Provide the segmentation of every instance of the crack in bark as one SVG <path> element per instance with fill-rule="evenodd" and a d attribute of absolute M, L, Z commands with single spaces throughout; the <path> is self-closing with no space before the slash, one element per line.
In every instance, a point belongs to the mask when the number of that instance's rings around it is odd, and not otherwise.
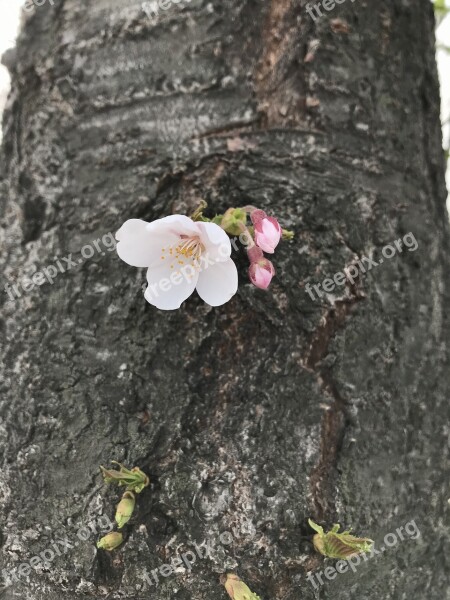
<path fill-rule="evenodd" d="M 364 298 L 364 294 L 354 285 L 350 286 L 351 297 L 337 301 L 335 306 L 323 317 L 322 321 L 313 338 L 305 363 L 306 367 L 317 375 L 322 390 L 334 400 L 324 413 L 321 427 L 320 458 L 318 463 L 311 473 L 310 480 L 314 518 L 320 521 L 335 510 L 332 495 L 334 488 L 333 476 L 348 422 L 346 407 L 346 401 L 340 393 L 332 375 L 332 368 L 321 366 L 321 362 L 328 354 L 330 344 L 335 335 L 344 325 L 348 315 L 350 315 L 355 305 Z"/>
<path fill-rule="evenodd" d="M 272 0 L 268 10 L 268 14 L 261 37 L 263 41 L 262 57 L 254 77 L 254 84 L 260 112 L 264 115 L 262 126 L 267 129 L 278 125 L 289 125 L 303 123 L 306 117 L 306 90 L 307 86 L 303 65 L 303 56 L 306 52 L 306 48 L 299 35 L 298 27 L 293 24 L 292 13 L 299 10 L 298 6 L 291 0 Z"/>
<path fill-rule="evenodd" d="M 236 122 L 220 127 L 209 129 L 203 133 L 193 136 L 188 140 L 191 141 L 219 137 L 229 137 L 230 135 L 234 135 L 246 133 L 251 133 L 255 131 L 255 127 L 254 126 L 259 124 L 261 120 L 259 116 L 250 120 Z"/>

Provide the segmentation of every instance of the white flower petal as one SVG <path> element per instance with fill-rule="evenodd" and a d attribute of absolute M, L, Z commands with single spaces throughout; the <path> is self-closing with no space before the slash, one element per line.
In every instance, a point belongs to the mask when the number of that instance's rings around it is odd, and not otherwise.
<path fill-rule="evenodd" d="M 238 276 L 236 267 L 233 260 L 229 259 L 224 262 L 220 262 L 210 266 L 206 269 L 201 271 L 197 283 L 197 292 L 202 299 L 208 304 L 212 306 L 219 306 L 229 301 L 236 292 L 238 287 Z"/>
<path fill-rule="evenodd" d="M 170 215 L 147 224 L 148 231 L 159 234 L 178 235 L 186 235 L 190 236 L 194 235 L 198 235 L 198 230 L 195 222 L 187 216 L 181 215 Z"/>
<path fill-rule="evenodd" d="M 214 261 L 225 261 L 231 256 L 231 244 L 230 239 L 226 232 L 219 226 L 213 223 L 197 222 L 197 226 L 200 232 L 200 238 L 205 248 L 205 252 L 209 254 Z"/>
<path fill-rule="evenodd" d="M 162 248 L 178 242 L 179 238 L 172 234 L 162 234 L 154 233 L 148 230 L 148 223 L 139 219 L 130 219 L 124 223 L 116 234 L 117 243 L 117 252 L 120 258 L 129 265 L 137 267 L 148 267 L 157 260 L 160 259 Z"/>
<path fill-rule="evenodd" d="M 149 285 L 146 290 L 144 296 L 149 303 L 162 310 L 173 310 L 178 309 L 181 305 L 193 292 L 196 286 L 198 279 L 198 272 L 192 267 L 186 266 L 179 270 L 171 270 L 169 262 L 149 269 L 147 273 L 147 280 Z"/>

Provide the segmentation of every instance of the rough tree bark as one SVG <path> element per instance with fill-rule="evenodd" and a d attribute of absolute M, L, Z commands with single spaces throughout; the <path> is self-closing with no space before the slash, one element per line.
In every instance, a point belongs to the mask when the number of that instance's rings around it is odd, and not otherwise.
<path fill-rule="evenodd" d="M 237 296 L 226 306 L 213 310 L 194 296 L 176 313 L 157 312 L 144 301 L 141 288 L 146 276 L 105 251 L 12 301 L 1 294 L 1 444 L 2 570 L 26 562 L 65 534 L 73 543 L 78 528 L 102 513 L 112 517 L 118 491 L 104 487 L 97 467 L 114 459 L 143 468 L 151 477 L 121 549 L 110 555 L 95 550 L 95 536 L 5 588 L 0 597 L 56 600 L 82 597 L 188 599 L 226 598 L 218 574 L 234 569 L 263 599 L 444 598 L 446 585 L 443 522 L 446 501 L 449 341 L 449 240 L 431 2 L 423 0 L 346 1 L 315 22 L 307 15 L 305 3 L 292 0 L 182 0 L 151 19 L 136 0 L 57 0 L 37 8 L 24 24 L 15 50 L 4 57 L 12 73 L 12 89 L 4 122 L 1 227 L 3 281 L 11 284 L 71 253 L 78 260 L 81 248 L 135 217 L 151 220 L 175 212 L 188 212 L 205 198 L 213 214 L 233 205 L 256 204 L 274 213 L 297 237 L 276 251 L 277 278 L 268 294 L 256 290 L 246 281 L 244 253 L 238 255 L 241 281 Z M 328 525 L 338 522 L 378 540 L 414 518 L 422 533 L 420 540 L 407 540 L 352 573 L 340 575 L 317 593 L 306 579 L 306 571 L 325 566 L 312 549 L 308 516 Z M 411 231 L 420 244 L 416 252 L 403 251 L 340 291 L 314 302 L 304 289 Z M 161 579 L 158 588 L 144 585 L 143 575 L 199 542 L 235 528 L 232 542 L 186 571 Z"/>

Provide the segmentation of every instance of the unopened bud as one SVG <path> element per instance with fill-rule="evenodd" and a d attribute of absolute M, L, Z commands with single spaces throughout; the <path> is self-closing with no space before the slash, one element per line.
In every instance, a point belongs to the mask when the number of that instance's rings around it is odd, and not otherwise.
<path fill-rule="evenodd" d="M 248 587 L 236 574 L 229 573 L 221 577 L 221 581 L 224 585 L 227 592 L 232 600 L 260 600 L 260 597 L 253 593 Z"/>
<path fill-rule="evenodd" d="M 247 219 L 247 213 L 243 209 L 237 208 L 231 208 L 226 211 L 221 221 L 220 226 L 230 235 L 239 235 L 243 232 L 246 225 Z"/>
<path fill-rule="evenodd" d="M 133 513 L 135 506 L 135 495 L 131 492 L 125 492 L 123 495 L 121 500 L 118 505 L 116 510 L 115 519 L 119 529 L 121 529 L 130 519 Z"/>
<path fill-rule="evenodd" d="M 97 544 L 97 548 L 106 550 L 107 551 L 111 551 L 121 545 L 123 541 L 123 535 L 119 532 L 111 532 L 99 540 Z"/>
<path fill-rule="evenodd" d="M 268 288 L 275 273 L 275 269 L 272 263 L 267 259 L 263 258 L 251 264 L 249 270 L 249 277 L 252 284 L 261 289 L 266 289 Z"/>
<path fill-rule="evenodd" d="M 256 244 L 265 252 L 272 254 L 279 243 L 282 235 L 282 229 L 277 220 L 272 217 L 268 217 L 264 211 L 260 210 L 254 210 L 250 216 L 254 227 Z"/>

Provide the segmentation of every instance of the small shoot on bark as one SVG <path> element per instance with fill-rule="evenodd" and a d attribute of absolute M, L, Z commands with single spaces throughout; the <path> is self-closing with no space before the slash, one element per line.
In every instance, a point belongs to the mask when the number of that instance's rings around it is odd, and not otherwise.
<path fill-rule="evenodd" d="M 120 486 L 126 486 L 126 491 L 133 492 L 139 494 L 143 489 L 149 485 L 150 481 L 147 475 L 145 475 L 137 466 L 130 470 L 125 467 L 116 461 L 111 461 L 120 467 L 120 471 L 111 469 L 109 470 L 101 466 L 100 469 L 101 469 L 106 483 L 116 483 Z"/>
<path fill-rule="evenodd" d="M 252 592 L 248 587 L 237 575 L 232 573 L 228 573 L 228 574 L 221 576 L 221 582 L 225 587 L 228 594 L 232 600 L 261 600 L 259 596 Z"/>
<path fill-rule="evenodd" d="M 139 494 L 143 489 L 149 485 L 150 481 L 147 475 L 141 471 L 137 466 L 130 470 L 125 467 L 116 461 L 111 461 L 120 467 L 121 470 L 107 469 L 102 466 L 100 468 L 106 483 L 114 483 L 120 486 L 125 486 L 126 490 L 123 495 L 121 500 L 117 506 L 115 516 L 115 520 L 119 529 L 122 529 L 129 521 L 134 511 L 136 502 L 135 494 Z M 119 532 L 112 532 L 99 540 L 96 547 L 108 551 L 112 551 L 123 543 L 123 535 Z"/>
<path fill-rule="evenodd" d="M 121 545 L 123 541 L 123 535 L 119 532 L 112 532 L 101 538 L 97 543 L 97 548 L 102 549 L 107 551 L 111 551 Z"/>
<path fill-rule="evenodd" d="M 123 495 L 121 500 L 118 505 L 116 510 L 115 519 L 119 529 L 121 529 L 130 519 L 133 513 L 135 506 L 135 495 L 131 492 L 126 491 Z"/>
<path fill-rule="evenodd" d="M 329 558 L 344 560 L 360 554 L 370 552 L 374 542 L 368 538 L 359 538 L 351 535 L 349 530 L 339 533 L 340 525 L 336 524 L 333 527 L 328 533 L 325 533 L 322 527 L 309 519 L 308 521 L 311 528 L 317 532 L 313 538 L 313 543 L 316 550 L 321 554 Z"/>

